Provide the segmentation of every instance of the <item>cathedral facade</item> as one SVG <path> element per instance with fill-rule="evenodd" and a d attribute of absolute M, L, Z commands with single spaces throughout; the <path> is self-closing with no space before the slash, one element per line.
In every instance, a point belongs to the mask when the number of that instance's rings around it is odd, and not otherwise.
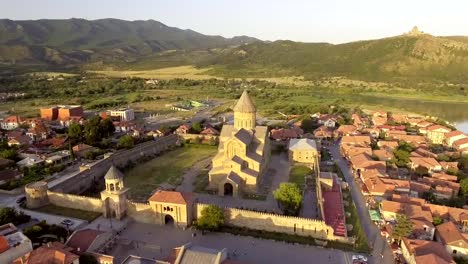
<path fill-rule="evenodd" d="M 242 192 L 249 193 L 256 193 L 258 185 L 267 168 L 270 157 L 270 144 L 268 136 L 268 130 L 266 126 L 256 126 L 256 109 L 251 99 L 245 90 L 234 108 L 234 125 L 224 125 L 219 138 L 219 146 L 217 155 L 212 159 L 212 168 L 209 173 L 209 189 L 216 190 L 222 196 L 226 195 L 239 196 Z"/>

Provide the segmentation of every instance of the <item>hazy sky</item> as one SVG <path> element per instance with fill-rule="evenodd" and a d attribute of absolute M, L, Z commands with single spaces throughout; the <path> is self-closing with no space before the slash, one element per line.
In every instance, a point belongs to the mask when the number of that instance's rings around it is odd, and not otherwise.
<path fill-rule="evenodd" d="M 114 18 L 129 20 L 138 20 L 155 19 L 168 25 L 185 29 L 189 28 L 204 34 L 226 36 L 246 35 L 268 40 L 287 39 L 308 42 L 325 42 L 340 43 L 354 40 L 369 39 L 397 35 L 409 30 L 415 25 L 425 32 L 435 35 L 468 35 L 468 0 L 445 0 L 441 1 L 429 0 L 306 0 L 163 0 L 6 0 L 0 0 L 0 18 L 19 19 L 64 18 L 83 18 L 87 19 Z"/>

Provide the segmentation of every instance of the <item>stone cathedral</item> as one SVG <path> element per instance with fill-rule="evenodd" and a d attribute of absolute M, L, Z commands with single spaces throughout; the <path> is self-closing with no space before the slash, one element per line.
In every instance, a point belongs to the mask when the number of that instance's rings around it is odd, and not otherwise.
<path fill-rule="evenodd" d="M 216 190 L 222 196 L 226 195 L 239 196 L 242 192 L 249 193 L 256 193 L 258 185 L 267 168 L 270 156 L 270 145 L 267 126 L 256 126 L 256 109 L 246 90 L 244 91 L 234 108 L 234 125 L 224 125 L 219 139 L 219 146 L 217 155 L 212 159 L 212 168 L 209 173 L 209 189 Z"/>

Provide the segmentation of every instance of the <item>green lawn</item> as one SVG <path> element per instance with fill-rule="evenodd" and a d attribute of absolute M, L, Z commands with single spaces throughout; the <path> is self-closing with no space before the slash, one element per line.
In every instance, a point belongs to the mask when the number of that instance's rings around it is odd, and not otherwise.
<path fill-rule="evenodd" d="M 291 168 L 289 178 L 289 182 L 294 183 L 295 183 L 302 189 L 305 185 L 305 177 L 312 174 L 312 170 L 308 167 L 303 165 L 296 165 Z"/>
<path fill-rule="evenodd" d="M 95 219 L 101 215 L 101 213 L 86 211 L 76 209 L 61 207 L 50 204 L 33 210 L 37 211 L 50 214 L 57 215 L 74 218 L 86 220 L 90 222 Z"/>
<path fill-rule="evenodd" d="M 153 190 L 157 188 L 160 183 L 168 183 L 176 186 L 181 184 L 184 171 L 188 169 L 198 161 L 213 155 L 217 152 L 217 147 L 208 145 L 187 145 L 184 147 L 178 148 L 163 154 L 163 155 L 154 159 L 138 165 L 126 172 L 124 179 L 125 186 L 130 188 L 130 198 L 137 200 L 146 200 Z"/>

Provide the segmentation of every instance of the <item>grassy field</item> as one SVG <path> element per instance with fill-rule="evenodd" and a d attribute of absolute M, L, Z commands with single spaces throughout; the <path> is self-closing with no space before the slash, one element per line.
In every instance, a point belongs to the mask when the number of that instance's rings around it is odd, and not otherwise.
<path fill-rule="evenodd" d="M 130 188 L 130 198 L 137 200 L 146 200 L 154 190 L 162 183 L 168 183 L 176 186 L 181 184 L 183 175 L 186 170 L 193 166 L 196 162 L 213 155 L 217 152 L 217 146 L 201 145 L 188 145 L 163 154 L 163 155 L 147 162 L 138 165 L 125 173 L 124 182 L 126 186 Z"/>
<path fill-rule="evenodd" d="M 53 205 L 50 204 L 33 210 L 37 211 L 50 214 L 63 216 L 91 221 L 95 219 L 101 215 L 101 213 L 86 211 L 76 209 L 61 207 Z"/>
<path fill-rule="evenodd" d="M 312 170 L 309 168 L 305 166 L 301 165 L 296 165 L 291 168 L 289 178 L 289 182 L 294 183 L 295 183 L 302 189 L 304 188 L 305 182 L 305 177 L 312 174 Z"/>
<path fill-rule="evenodd" d="M 204 189 L 208 186 L 209 182 L 209 179 L 208 174 L 209 170 L 207 169 L 203 169 L 197 176 L 193 184 L 194 186 L 194 192 L 199 193 L 204 193 L 208 192 Z"/>
<path fill-rule="evenodd" d="M 196 80 L 201 80 L 208 79 L 216 77 L 205 73 L 211 69 L 207 68 L 198 69 L 190 65 L 185 66 L 171 67 L 159 69 L 151 70 L 132 71 L 130 70 L 116 70 L 94 71 L 90 71 L 90 72 L 110 77 L 135 77 L 146 78 L 163 79 L 165 80 L 177 78 L 184 78 Z"/>

